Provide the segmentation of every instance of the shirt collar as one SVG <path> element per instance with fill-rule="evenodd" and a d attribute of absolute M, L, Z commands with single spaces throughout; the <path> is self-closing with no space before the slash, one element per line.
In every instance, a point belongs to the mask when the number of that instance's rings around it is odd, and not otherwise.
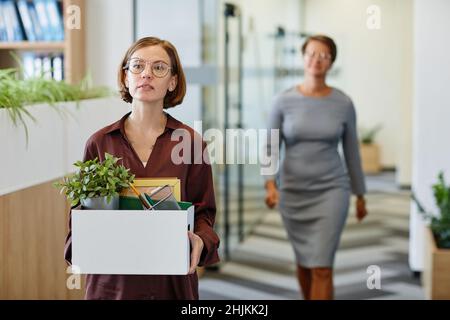
<path fill-rule="evenodd" d="M 116 131 L 120 131 L 125 137 L 125 122 L 127 118 L 131 113 L 131 111 L 130 111 L 121 118 L 121 119 L 114 123 L 109 126 L 105 133 L 111 133 Z M 175 130 L 179 128 L 181 128 L 181 122 L 180 122 L 167 113 L 165 113 L 167 116 L 167 121 L 165 129 L 165 132 L 169 129 Z"/>

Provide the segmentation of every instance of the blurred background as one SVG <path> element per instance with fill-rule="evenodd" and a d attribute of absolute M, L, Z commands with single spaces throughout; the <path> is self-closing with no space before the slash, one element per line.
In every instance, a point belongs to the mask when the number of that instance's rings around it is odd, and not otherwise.
<path fill-rule="evenodd" d="M 450 174 L 450 153 L 448 145 L 450 110 L 448 41 L 450 2 L 445 0 L 234 0 L 71 0 L 55 1 L 56 12 L 46 1 L 0 1 L 0 95 L 18 96 L 6 83 L 12 81 L 5 70 L 18 67 L 24 78 L 37 76 L 77 86 L 83 78 L 83 86 L 108 88 L 114 94 L 86 94 L 79 104 L 68 102 L 53 104 L 53 99 L 35 100 L 38 105 L 25 106 L 0 99 L 0 170 L 0 299 L 74 299 L 82 297 L 82 290 L 67 290 L 66 283 L 68 276 L 63 256 L 69 205 L 51 184 L 74 170 L 73 163 L 82 158 L 85 142 L 93 132 L 117 120 L 131 108 L 117 96 L 117 70 L 125 52 L 134 41 L 145 36 L 156 36 L 171 41 L 178 50 L 188 81 L 187 95 L 182 105 L 168 112 L 192 127 L 195 121 L 202 121 L 203 131 L 212 128 L 265 129 L 274 96 L 303 80 L 301 46 L 307 36 L 320 33 L 333 37 L 338 47 L 337 59 L 328 77 L 329 84 L 346 92 L 353 100 L 357 113 L 363 163 L 368 189 L 368 219 L 358 225 L 352 206 L 337 255 L 335 275 L 336 299 L 450 299 L 450 249 L 438 248 L 411 198 L 412 192 L 431 213 L 445 214 L 436 206 L 432 188 L 440 171 Z M 200 297 L 204 299 L 300 299 L 295 274 L 295 260 L 278 212 L 265 207 L 263 178 L 258 164 L 229 165 L 213 164 L 217 205 L 216 228 L 221 238 L 221 264 L 201 272 Z M 374 265 L 381 269 L 381 288 L 371 289 L 367 286 L 368 268 Z"/>

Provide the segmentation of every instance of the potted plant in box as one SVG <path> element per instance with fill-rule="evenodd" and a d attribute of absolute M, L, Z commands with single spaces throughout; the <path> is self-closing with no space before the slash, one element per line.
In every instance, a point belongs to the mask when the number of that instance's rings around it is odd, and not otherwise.
<path fill-rule="evenodd" d="M 375 143 L 375 138 L 376 134 L 380 131 L 382 127 L 381 125 L 378 125 L 369 129 L 364 128 L 360 128 L 360 144 L 361 156 L 363 171 L 370 174 L 378 173 L 381 171 L 380 150 L 379 145 Z"/>
<path fill-rule="evenodd" d="M 450 268 L 450 185 L 446 185 L 443 172 L 440 172 L 438 176 L 438 182 L 432 186 L 434 197 L 440 214 L 432 214 L 423 207 L 417 198 L 413 194 L 413 199 L 416 203 L 419 211 L 427 222 L 428 226 L 426 232 L 426 252 L 425 263 L 422 280 L 426 291 L 427 298 L 432 299 L 450 299 L 450 275 L 448 271 Z"/>
<path fill-rule="evenodd" d="M 116 164 L 120 159 L 105 152 L 105 160 L 101 163 L 97 158 L 83 162 L 79 161 L 74 164 L 78 169 L 76 173 L 70 176 L 64 178 L 63 182 L 58 182 L 54 185 L 61 188 L 61 193 L 64 193 L 70 201 L 72 206 L 80 204 L 87 209 L 104 209 L 115 210 L 119 208 L 119 194 L 122 189 L 129 187 L 129 184 L 133 183 L 135 176 L 129 173 L 129 169 L 127 169 L 122 165 Z"/>

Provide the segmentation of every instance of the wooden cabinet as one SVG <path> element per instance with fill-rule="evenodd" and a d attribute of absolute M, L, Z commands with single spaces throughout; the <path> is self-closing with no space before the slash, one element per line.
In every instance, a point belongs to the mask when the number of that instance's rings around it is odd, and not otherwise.
<path fill-rule="evenodd" d="M 427 227 L 426 230 L 426 236 L 425 263 L 422 275 L 422 281 L 425 291 L 426 298 L 436 300 L 450 300 L 450 249 L 441 249 L 436 247 L 436 243 L 433 235 L 431 229 Z"/>

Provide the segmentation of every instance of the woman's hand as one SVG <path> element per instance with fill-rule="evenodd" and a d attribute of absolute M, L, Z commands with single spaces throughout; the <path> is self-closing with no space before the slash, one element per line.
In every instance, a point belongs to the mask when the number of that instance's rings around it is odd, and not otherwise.
<path fill-rule="evenodd" d="M 266 186 L 265 184 L 266 189 L 266 193 L 265 202 L 267 206 L 271 209 L 272 209 L 278 204 L 279 198 L 279 194 L 274 181 L 267 181 Z"/>
<path fill-rule="evenodd" d="M 360 222 L 365 218 L 365 217 L 368 213 L 366 208 L 366 204 L 364 196 L 360 196 L 362 195 L 358 196 L 357 195 L 356 204 L 356 215 L 359 223 Z"/>
<path fill-rule="evenodd" d="M 190 242 L 192 250 L 191 251 L 191 263 L 190 268 L 188 274 L 193 274 L 198 266 L 202 251 L 203 251 L 204 244 L 202 239 L 197 235 L 191 231 L 188 231 L 188 235 Z"/>

